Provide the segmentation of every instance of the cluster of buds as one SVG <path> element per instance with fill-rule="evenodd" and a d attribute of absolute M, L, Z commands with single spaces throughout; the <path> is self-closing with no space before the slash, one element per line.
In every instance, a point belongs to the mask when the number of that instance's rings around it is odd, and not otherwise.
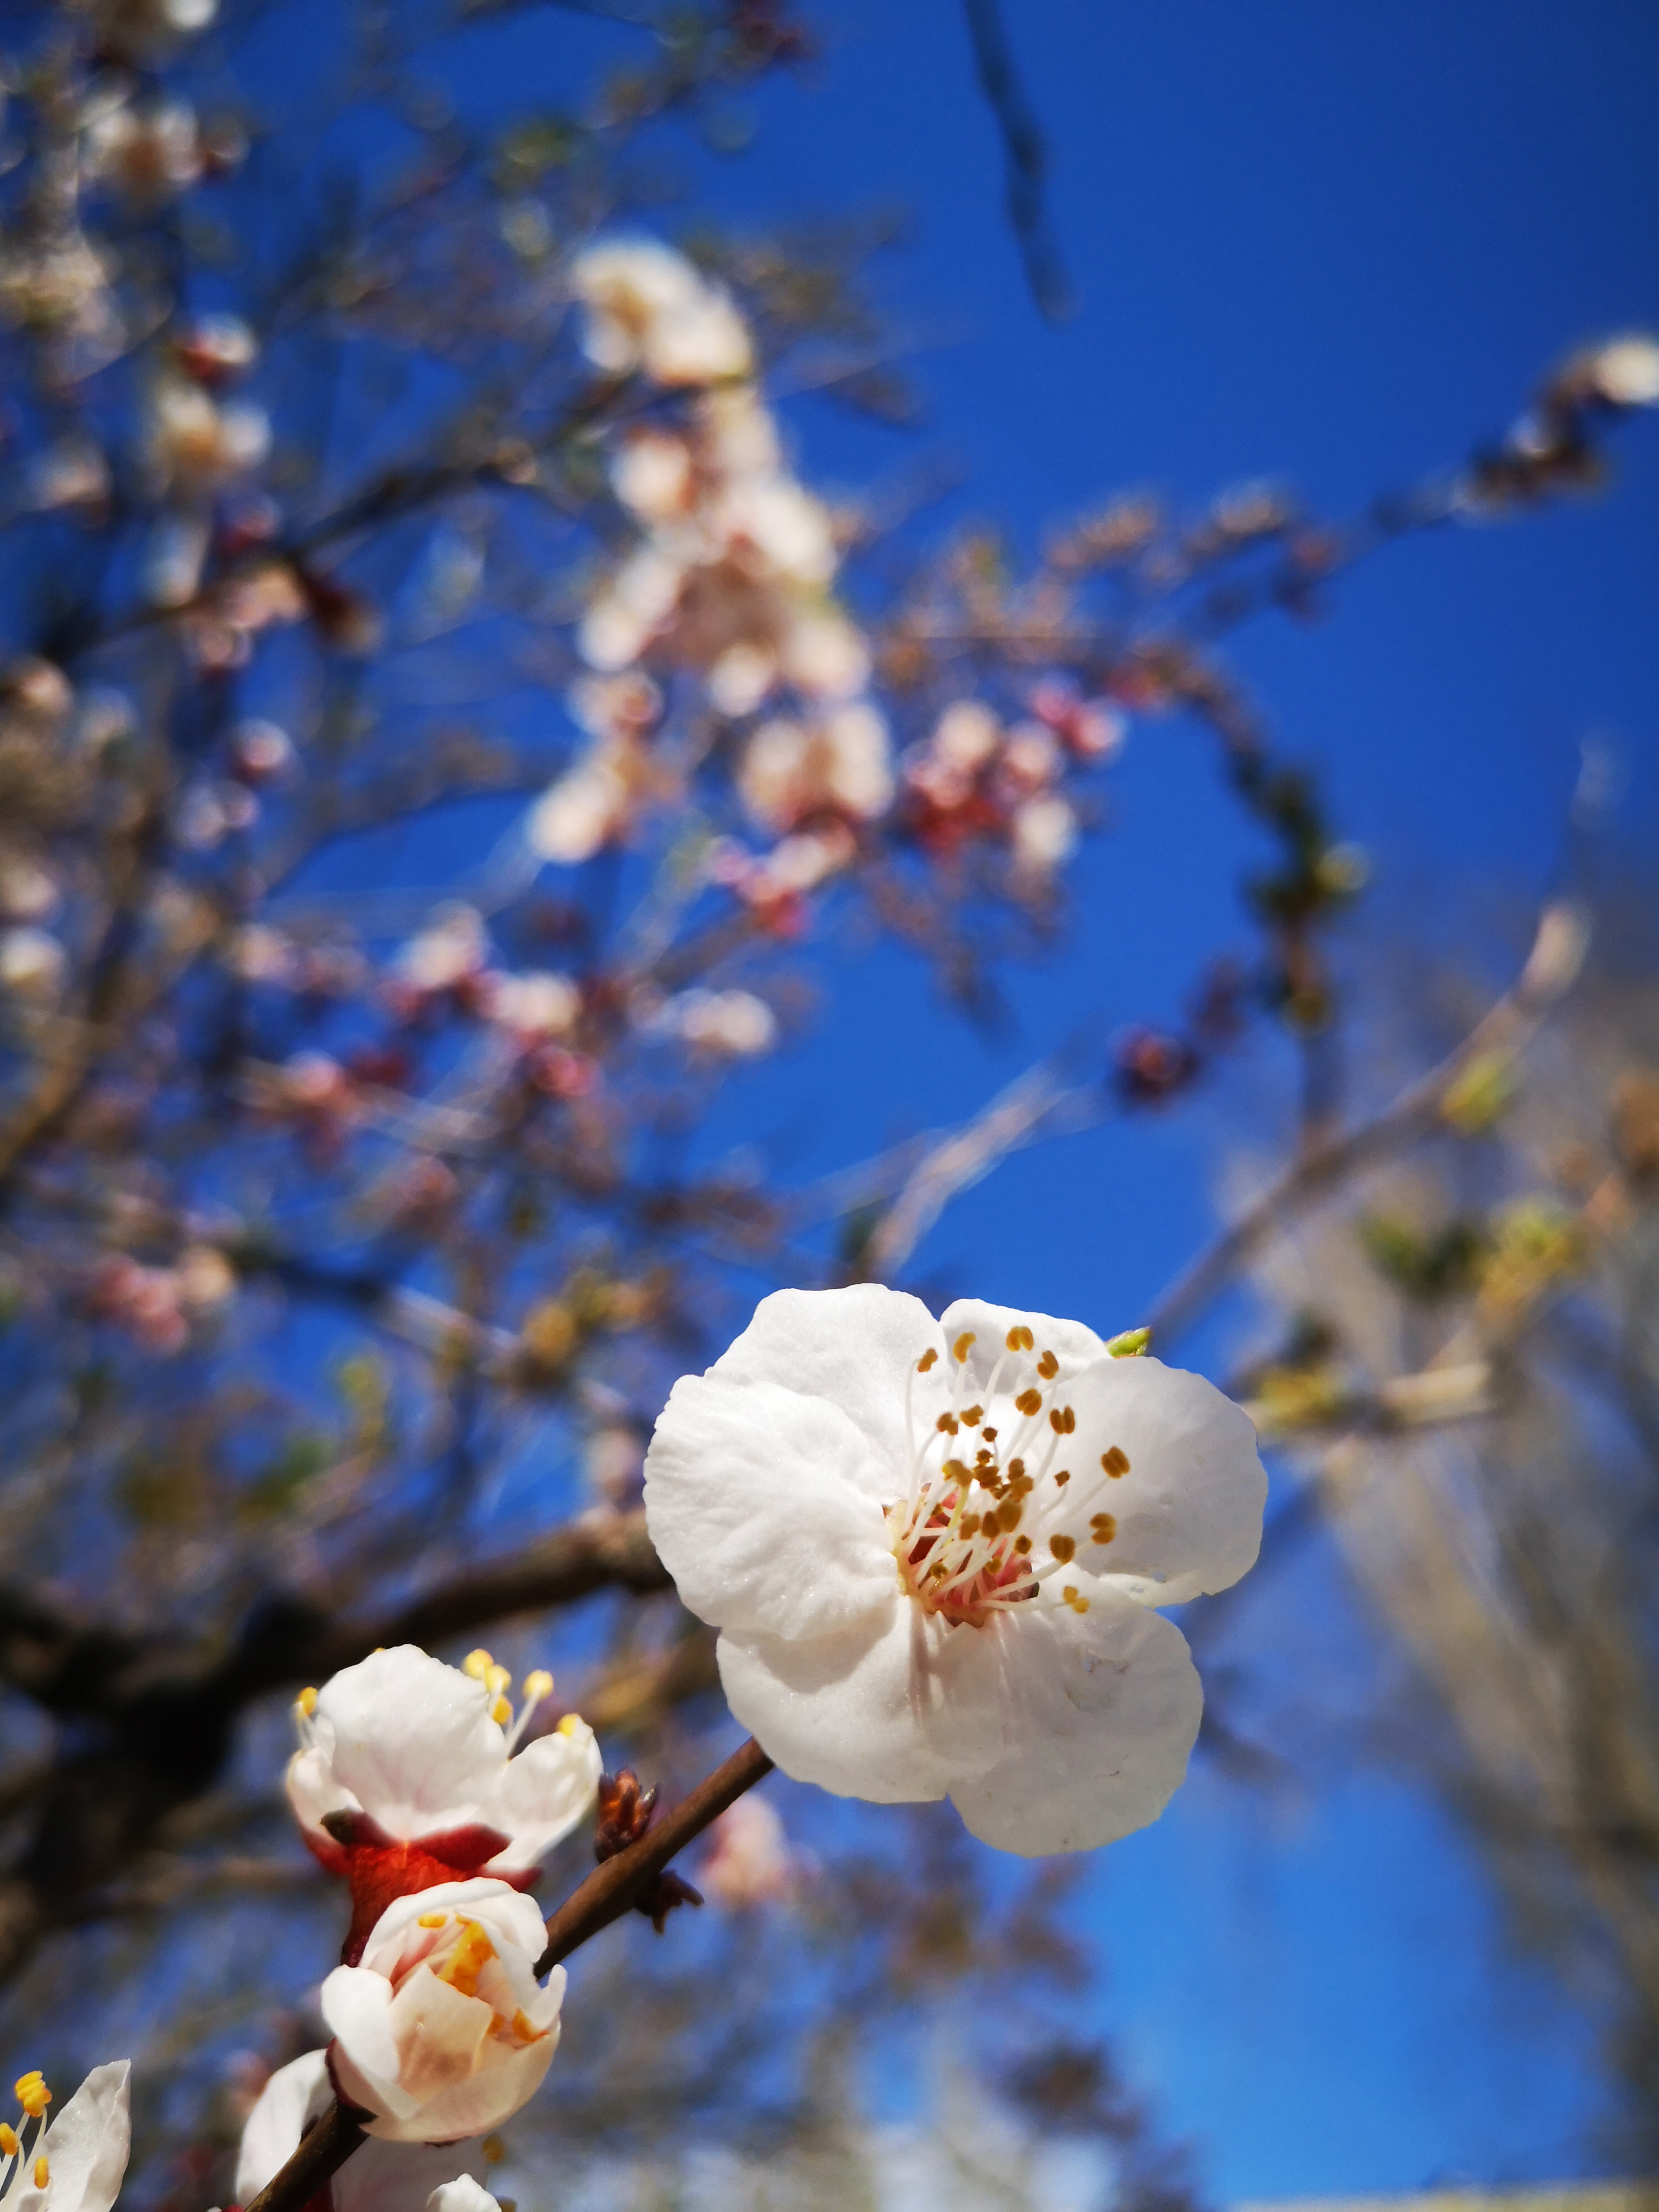
<path fill-rule="evenodd" d="M 83 134 L 83 172 L 88 183 L 103 185 L 140 210 L 152 210 L 194 185 L 203 174 L 205 157 L 196 113 L 187 102 L 173 98 L 141 106 L 122 85 L 106 90 L 88 118 Z"/>
<path fill-rule="evenodd" d="M 752 713 L 781 683 L 817 700 L 853 697 L 868 678 L 868 653 L 860 633 L 830 594 L 840 557 L 831 515 L 787 469 L 775 424 L 754 385 L 737 384 L 699 394 L 678 427 L 653 426 L 632 432 L 619 446 L 612 462 L 612 489 L 642 537 L 591 605 L 579 635 L 583 655 L 596 668 L 619 671 L 649 655 L 698 674 L 710 704 L 724 714 Z"/>
<path fill-rule="evenodd" d="M 1594 436 L 1599 420 L 1659 405 L 1659 338 L 1633 331 L 1575 352 L 1547 380 L 1531 407 L 1498 447 L 1476 456 L 1460 489 L 1465 505 L 1476 513 L 1494 511 L 1597 483 L 1604 469 Z"/>
<path fill-rule="evenodd" d="M 1028 895 L 1042 891 L 1075 848 L 1079 826 L 1076 807 L 1060 787 L 1069 767 L 1109 761 L 1121 748 L 1125 732 L 1121 715 L 1104 702 L 1083 699 L 1056 680 L 1033 688 L 1025 717 L 1006 726 L 983 702 L 969 699 L 956 702 L 942 712 L 928 740 L 908 753 L 902 765 L 904 815 L 909 831 L 926 851 L 946 856 L 981 841 L 1005 848 L 1014 888 Z"/>
<path fill-rule="evenodd" d="M 217 1247 L 199 1243 L 185 1248 L 170 1267 L 144 1266 L 125 1255 L 112 1255 L 96 1268 L 88 1295 L 88 1311 L 121 1328 L 146 1351 L 161 1355 L 174 1355 L 188 1343 L 192 1326 L 220 1311 L 236 1292 L 236 1273 Z"/>
<path fill-rule="evenodd" d="M 642 1789 L 635 1771 L 624 1766 L 615 1777 L 606 1772 L 599 1777 L 594 1848 L 595 1861 L 602 1864 L 642 1838 L 649 1830 L 659 1796 L 655 1788 Z M 661 1933 L 670 1913 L 683 1905 L 701 1905 L 702 1894 L 670 1868 L 657 1873 L 635 1896 L 633 1909 L 650 1919 L 657 1932 Z"/>

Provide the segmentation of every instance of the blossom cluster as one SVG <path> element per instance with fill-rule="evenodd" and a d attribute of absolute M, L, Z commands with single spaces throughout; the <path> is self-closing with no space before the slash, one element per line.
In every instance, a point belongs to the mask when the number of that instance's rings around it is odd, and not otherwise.
<path fill-rule="evenodd" d="M 938 860 L 975 843 L 1003 855 L 1006 889 L 1019 899 L 1045 896 L 1077 842 L 1082 818 L 1064 787 L 1068 769 L 1109 760 L 1123 739 L 1121 714 L 1050 679 L 1034 685 L 1010 726 L 975 697 L 946 704 L 931 732 L 897 759 L 888 715 L 872 696 L 871 645 L 836 591 L 848 525 L 796 479 L 758 380 L 756 343 L 730 291 L 660 241 L 626 238 L 597 244 L 576 258 L 569 275 L 588 359 L 611 378 L 635 380 L 652 404 L 610 442 L 610 486 L 633 541 L 599 583 L 579 629 L 578 646 L 591 671 L 568 695 L 585 744 L 528 817 L 528 842 L 543 860 L 572 865 L 629 839 L 646 811 L 684 799 L 692 768 L 711 755 L 709 737 L 672 742 L 668 729 L 690 701 L 718 729 L 711 756 L 727 769 L 743 833 L 717 837 L 706 858 L 706 874 L 775 929 L 797 927 L 805 897 L 848 870 L 878 825 Z"/>

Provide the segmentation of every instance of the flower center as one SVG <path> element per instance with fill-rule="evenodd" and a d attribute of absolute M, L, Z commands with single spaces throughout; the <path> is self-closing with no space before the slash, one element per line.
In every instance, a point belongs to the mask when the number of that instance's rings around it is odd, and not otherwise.
<path fill-rule="evenodd" d="M 902 1588 L 924 1609 L 953 1624 L 981 1627 L 1022 1603 L 1057 1602 L 1085 1613 L 1090 1601 L 1065 1574 L 1085 1544 L 1103 1548 L 1116 1537 L 1115 1516 L 1097 1507 L 1110 1486 L 1129 1472 L 1129 1458 L 1116 1444 L 1101 1455 L 1098 1467 L 1074 1484 L 1068 1442 L 1077 1431 L 1056 1353 L 1038 1347 L 1030 1326 L 1011 1328 L 980 1398 L 968 1401 L 969 1357 L 976 1337 L 964 1332 L 951 1346 L 951 1405 L 919 1434 L 912 1377 L 932 1371 L 939 1354 L 930 1349 L 906 1377 L 906 1419 L 911 1455 L 908 1495 L 886 1508 L 886 1521 Z"/>

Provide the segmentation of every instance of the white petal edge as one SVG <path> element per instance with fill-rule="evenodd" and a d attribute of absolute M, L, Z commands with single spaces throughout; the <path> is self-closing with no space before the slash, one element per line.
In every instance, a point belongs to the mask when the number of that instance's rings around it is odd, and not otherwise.
<path fill-rule="evenodd" d="M 1035 1607 L 1001 1642 L 1001 1709 L 1006 1748 L 1002 1757 L 975 1779 L 953 1785 L 949 1794 L 970 1832 L 997 1848 L 1025 1856 L 1097 1848 L 1156 1820 L 1184 1777 L 1202 1714 L 1202 1688 L 1185 1639 L 1173 1623 L 1081 1572 L 1073 1583 L 1090 1606 L 1083 1616 L 1064 1605 Z"/>
<path fill-rule="evenodd" d="M 911 1445 L 903 1415 L 907 1376 L 929 1349 L 943 1352 L 945 1340 L 939 1324 L 920 1299 L 872 1283 L 815 1291 L 781 1290 L 761 1300 L 750 1323 L 708 1372 L 727 1382 L 770 1382 L 806 1396 L 824 1398 L 841 1408 L 869 1440 L 884 1480 L 902 1478 L 909 1468 Z M 928 1376 L 915 1376 L 912 1385 L 919 1436 L 948 1401 L 940 1363 Z M 888 1487 L 881 1502 L 896 1493 Z"/>

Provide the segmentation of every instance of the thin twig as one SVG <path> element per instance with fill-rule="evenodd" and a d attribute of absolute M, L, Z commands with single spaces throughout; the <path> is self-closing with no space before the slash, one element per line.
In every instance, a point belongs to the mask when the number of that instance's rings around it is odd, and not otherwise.
<path fill-rule="evenodd" d="M 547 1922 L 547 1947 L 536 1969 L 538 1977 L 629 1909 L 642 1888 L 684 1846 L 772 1769 L 773 1763 L 752 1737 L 640 1839 L 598 1868 Z"/>
<path fill-rule="evenodd" d="M 1049 221 L 1046 203 L 1047 148 L 1043 134 L 1019 80 L 996 0 L 963 0 L 981 88 L 996 119 L 1003 141 L 1006 168 L 1006 207 L 1021 250 L 1030 289 L 1041 313 L 1050 323 L 1065 319 L 1073 309 L 1071 287 Z"/>
<path fill-rule="evenodd" d="M 1158 1347 L 1179 1334 L 1237 1271 L 1306 1208 L 1351 1176 L 1402 1150 L 1437 1126 L 1453 1085 L 1482 1059 L 1511 1054 L 1525 1044 L 1577 975 L 1588 943 L 1588 927 L 1580 909 L 1560 902 L 1544 908 L 1529 957 L 1514 988 L 1497 1003 L 1456 1048 L 1375 1118 L 1306 1153 L 1165 1291 L 1147 1318 Z"/>

